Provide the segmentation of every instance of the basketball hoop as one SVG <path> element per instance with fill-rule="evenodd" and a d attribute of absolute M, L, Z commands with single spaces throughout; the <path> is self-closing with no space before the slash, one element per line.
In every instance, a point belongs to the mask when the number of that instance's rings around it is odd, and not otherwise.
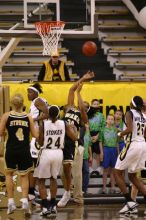
<path fill-rule="evenodd" d="M 39 34 L 42 40 L 44 49 L 43 50 L 43 55 L 51 55 L 57 53 L 58 41 L 59 43 L 60 36 L 62 32 L 65 25 L 66 24 L 62 21 L 43 21 L 39 22 L 36 22 L 35 25 L 37 33 Z"/>

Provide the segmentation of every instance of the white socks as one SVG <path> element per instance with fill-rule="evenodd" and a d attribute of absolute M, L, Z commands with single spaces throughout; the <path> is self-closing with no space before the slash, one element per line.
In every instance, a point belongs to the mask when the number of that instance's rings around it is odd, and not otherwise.
<path fill-rule="evenodd" d="M 9 198 L 8 201 L 9 205 L 11 203 L 15 203 L 14 200 L 14 198 Z"/>
<path fill-rule="evenodd" d="M 21 201 L 23 203 L 28 203 L 28 199 L 26 198 L 22 198 Z"/>

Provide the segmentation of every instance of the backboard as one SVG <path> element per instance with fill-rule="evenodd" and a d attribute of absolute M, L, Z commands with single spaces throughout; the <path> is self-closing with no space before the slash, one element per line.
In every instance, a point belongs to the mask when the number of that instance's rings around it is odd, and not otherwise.
<path fill-rule="evenodd" d="M 64 30 L 62 34 L 93 34 L 94 32 L 94 24 L 95 4 L 95 0 L 75 0 L 71 1 L 55 0 L 24 0 L 24 28 L 26 29 L 33 30 L 35 29 L 35 25 L 34 25 L 36 21 L 48 21 L 52 20 L 57 21 L 63 20 L 66 24 Z"/>

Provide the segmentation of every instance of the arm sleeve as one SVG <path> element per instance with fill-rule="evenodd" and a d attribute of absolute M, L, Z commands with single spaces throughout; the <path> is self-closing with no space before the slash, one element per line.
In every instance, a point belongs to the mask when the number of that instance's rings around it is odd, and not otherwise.
<path fill-rule="evenodd" d="M 43 81 L 45 74 L 45 64 L 43 64 L 40 70 L 38 77 L 38 81 Z"/>

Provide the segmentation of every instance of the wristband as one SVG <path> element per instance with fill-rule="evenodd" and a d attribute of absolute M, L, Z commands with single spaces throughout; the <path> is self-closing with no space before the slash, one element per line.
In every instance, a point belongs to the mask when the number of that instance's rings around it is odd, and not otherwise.
<path fill-rule="evenodd" d="M 121 137 L 121 132 L 119 132 L 117 133 L 118 137 Z"/>

